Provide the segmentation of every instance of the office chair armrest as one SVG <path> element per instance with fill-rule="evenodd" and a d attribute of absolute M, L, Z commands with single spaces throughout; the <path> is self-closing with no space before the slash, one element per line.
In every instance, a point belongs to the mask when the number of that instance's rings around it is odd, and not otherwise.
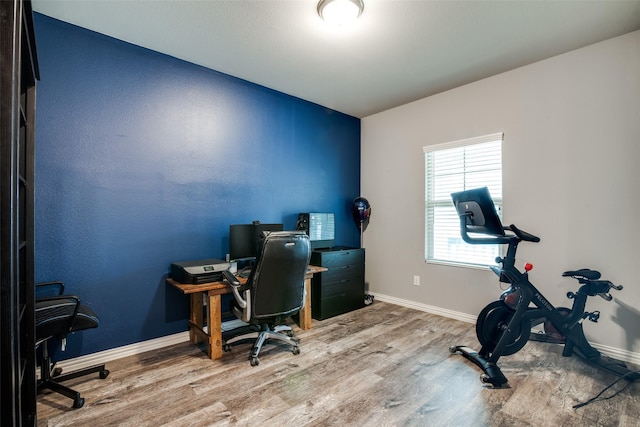
<path fill-rule="evenodd" d="M 221 271 L 224 278 L 230 285 L 235 286 L 239 286 L 240 282 L 234 274 L 228 270 Z"/>
<path fill-rule="evenodd" d="M 235 299 L 238 306 L 242 311 L 240 318 L 243 322 L 250 322 L 251 316 L 251 306 L 250 302 L 251 298 L 251 292 L 249 288 L 245 286 L 236 285 L 232 285 L 232 290 Z M 240 292 L 243 292 L 244 298 L 240 294 Z"/>
<path fill-rule="evenodd" d="M 237 302 L 240 308 L 245 309 L 247 305 L 246 299 L 245 301 L 240 294 L 241 286 L 240 282 L 235 275 L 226 269 L 225 271 L 222 271 L 223 276 L 226 281 L 231 285 L 232 291 Z"/>
<path fill-rule="evenodd" d="M 232 291 L 237 302 L 240 308 L 245 309 L 247 306 L 247 300 L 243 299 L 239 292 L 240 285 L 232 285 Z"/>
<path fill-rule="evenodd" d="M 39 292 L 46 292 L 47 294 L 51 293 L 54 288 L 57 288 L 57 292 L 53 295 L 63 295 L 65 286 L 63 282 L 59 281 L 48 281 L 46 282 L 40 282 L 35 284 L 36 290 L 36 294 Z"/>

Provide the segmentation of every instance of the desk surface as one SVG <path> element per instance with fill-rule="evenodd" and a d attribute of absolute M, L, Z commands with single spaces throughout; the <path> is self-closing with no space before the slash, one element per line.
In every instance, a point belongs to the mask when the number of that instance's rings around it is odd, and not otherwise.
<path fill-rule="evenodd" d="M 170 278 L 166 278 L 167 282 L 175 287 L 185 294 L 189 294 L 199 292 L 214 291 L 218 291 L 221 293 L 231 293 L 230 285 L 227 282 L 221 281 L 198 284 L 186 284 L 178 282 Z M 327 271 L 328 268 L 311 265 L 308 266 L 307 275 L 312 275 L 316 273 Z M 247 278 L 238 277 L 241 284 L 246 283 Z"/>

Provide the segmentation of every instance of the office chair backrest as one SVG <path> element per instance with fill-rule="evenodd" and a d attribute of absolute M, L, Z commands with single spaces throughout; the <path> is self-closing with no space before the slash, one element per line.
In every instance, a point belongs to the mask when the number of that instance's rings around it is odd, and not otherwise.
<path fill-rule="evenodd" d="M 279 316 L 285 317 L 299 311 L 304 301 L 304 281 L 310 258 L 310 245 L 309 238 L 303 231 L 285 231 L 281 232 L 272 232 L 265 236 L 254 267 L 248 281 L 251 291 L 251 297 L 253 310 L 251 317 L 255 319 L 261 319 Z"/>

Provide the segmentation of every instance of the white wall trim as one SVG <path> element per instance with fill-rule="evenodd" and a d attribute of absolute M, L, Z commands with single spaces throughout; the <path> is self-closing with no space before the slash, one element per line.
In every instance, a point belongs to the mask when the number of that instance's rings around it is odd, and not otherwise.
<path fill-rule="evenodd" d="M 445 317 L 470 323 L 476 323 L 477 316 L 473 316 L 468 314 L 419 303 L 382 294 L 370 292 L 377 300 L 418 310 Z M 625 350 L 591 342 L 592 346 L 606 355 L 632 364 L 640 365 L 640 353 Z"/>
<path fill-rule="evenodd" d="M 55 365 L 67 372 L 109 362 L 117 359 L 150 351 L 189 341 L 189 331 L 183 332 L 136 343 L 75 358 L 60 361 Z M 248 324 L 238 319 L 233 319 L 228 321 L 222 322 L 222 331 L 228 331 Z M 205 325 L 204 329 L 206 332 L 207 328 Z"/>
<path fill-rule="evenodd" d="M 608 346 L 595 343 L 591 343 L 592 346 L 606 355 L 620 360 L 638 365 L 640 365 L 640 353 L 633 352 Z"/>
<path fill-rule="evenodd" d="M 414 302 L 382 294 L 370 292 L 377 300 L 425 312 L 469 323 L 476 323 L 477 316 L 467 314 L 438 307 Z"/>
<path fill-rule="evenodd" d="M 189 333 L 185 331 L 180 333 L 132 344 L 58 362 L 56 366 L 68 372 L 98 364 L 106 363 L 121 358 L 138 354 L 189 341 Z M 398 298 L 382 294 L 369 292 L 376 300 L 409 308 L 469 323 L 476 323 L 477 316 L 467 314 Z M 591 343 L 594 347 L 609 356 L 623 361 L 640 365 L 640 354 L 608 346 Z"/>
<path fill-rule="evenodd" d="M 94 353 L 70 359 L 59 361 L 55 366 L 61 368 L 65 373 L 95 365 L 106 363 L 121 358 L 138 354 L 189 341 L 189 333 L 186 331 L 180 333 L 140 342 L 99 352 Z"/>

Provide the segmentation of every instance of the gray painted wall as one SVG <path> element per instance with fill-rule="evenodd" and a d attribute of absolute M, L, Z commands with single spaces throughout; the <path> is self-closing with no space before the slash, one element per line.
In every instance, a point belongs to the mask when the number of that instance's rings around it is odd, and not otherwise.
<path fill-rule="evenodd" d="M 640 281 L 638 275 L 640 232 L 640 166 L 640 31 L 632 33 L 564 54 L 362 119 L 362 196 L 368 199 L 372 207 L 372 214 L 363 239 L 367 252 L 366 278 L 370 292 L 410 304 L 438 309 L 471 321 L 486 304 L 498 297 L 502 289 L 495 275 L 487 270 L 428 264 L 424 260 L 424 164 L 422 146 L 504 131 L 503 160 L 504 220 L 541 237 L 541 244 L 522 243 L 519 248 L 518 266 L 530 261 L 534 266 L 529 279 L 557 306 L 571 306 L 565 292 L 577 289 L 573 280 L 561 277 L 562 271 L 586 267 L 600 270 L 605 278 L 626 287 L 610 302 L 593 297 L 586 308 L 601 311 L 600 323 L 584 325 L 587 336 L 596 343 L 624 353 L 640 354 Z M 413 275 L 421 276 L 421 286 L 413 286 Z"/>

